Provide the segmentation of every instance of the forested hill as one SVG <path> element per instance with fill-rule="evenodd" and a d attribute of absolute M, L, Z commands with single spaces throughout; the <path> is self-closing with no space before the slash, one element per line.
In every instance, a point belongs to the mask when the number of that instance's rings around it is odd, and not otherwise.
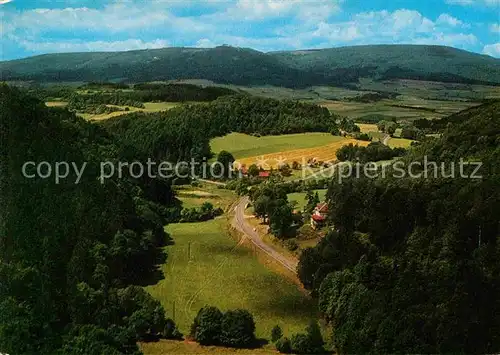
<path fill-rule="evenodd" d="M 500 179 L 500 103 L 492 102 L 456 115 L 457 123 L 448 125 L 441 138 L 420 145 L 401 161 L 407 167 L 413 162 L 438 162 L 440 166 L 429 166 L 428 179 L 423 171 L 415 171 L 413 176 L 392 175 L 390 170 L 381 179 L 353 178 L 339 183 L 333 178 L 327 194 L 330 218 L 337 230 L 331 232 L 315 247 L 304 251 L 300 257 L 299 274 L 305 287 L 313 290 L 318 295 L 320 312 L 332 325 L 332 338 L 339 353 L 497 353 L 500 349 L 500 278 L 500 228 L 498 211 L 500 207 L 499 183 Z M 479 171 L 473 171 L 478 167 L 469 164 L 459 169 L 460 158 L 467 162 L 482 162 Z"/>
<path fill-rule="evenodd" d="M 357 82 L 359 78 L 388 79 L 394 78 L 427 80 L 462 83 L 483 83 L 500 84 L 500 60 L 491 57 L 442 46 L 406 45 L 377 45 L 336 48 L 317 50 L 278 52 L 265 53 L 250 49 L 225 46 L 207 49 L 197 48 L 170 48 L 121 52 L 71 53 L 50 54 L 10 61 L 0 62 L 1 80 L 70 81 L 110 81 L 139 82 L 159 80 L 188 79 L 206 79 L 219 83 L 245 85 L 272 85 L 290 87 L 305 87 L 315 85 L 340 85 L 351 82 Z"/>

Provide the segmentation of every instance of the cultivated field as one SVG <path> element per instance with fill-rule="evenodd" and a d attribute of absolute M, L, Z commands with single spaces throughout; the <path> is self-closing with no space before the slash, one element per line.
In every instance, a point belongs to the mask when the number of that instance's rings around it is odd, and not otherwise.
<path fill-rule="evenodd" d="M 276 168 L 281 163 L 287 163 L 291 165 L 295 161 L 301 164 L 305 163 L 310 159 L 316 159 L 316 161 L 332 162 L 337 160 L 336 155 L 336 151 L 343 146 L 351 143 L 355 145 L 366 146 L 370 142 L 357 140 L 349 138 L 337 137 L 339 139 L 336 142 L 325 145 L 319 147 L 281 151 L 277 153 L 266 154 L 239 159 L 236 161 L 242 165 L 249 166 L 254 163 L 265 169 Z"/>
<path fill-rule="evenodd" d="M 236 159 L 245 158 L 265 154 L 275 153 L 295 149 L 310 148 L 322 146 L 336 142 L 343 141 L 344 137 L 334 136 L 328 133 L 308 133 L 258 137 L 239 133 L 232 133 L 223 137 L 216 138 L 211 141 L 211 148 L 213 152 L 217 153 L 223 150 L 231 152 Z"/>
<path fill-rule="evenodd" d="M 155 298 L 161 301 L 169 317 L 173 317 L 183 333 L 187 335 L 190 326 L 199 309 L 205 305 L 214 305 L 223 310 L 238 308 L 248 309 L 254 316 L 257 328 L 256 335 L 260 338 L 268 338 L 273 325 L 279 324 L 287 335 L 302 330 L 310 319 L 315 317 L 313 303 L 298 288 L 293 282 L 272 271 L 258 261 L 250 248 L 238 244 L 226 231 L 227 220 L 224 216 L 215 220 L 199 223 L 174 224 L 167 227 L 167 231 L 174 236 L 175 245 L 167 247 L 168 259 L 163 268 L 165 279 L 147 289 Z M 164 353 L 170 353 L 164 349 Z"/>

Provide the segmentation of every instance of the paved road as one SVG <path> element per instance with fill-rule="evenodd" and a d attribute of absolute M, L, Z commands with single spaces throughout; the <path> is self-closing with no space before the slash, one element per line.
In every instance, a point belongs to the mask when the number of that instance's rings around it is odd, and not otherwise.
<path fill-rule="evenodd" d="M 249 224 L 245 218 L 245 209 L 249 201 L 249 197 L 242 197 L 237 202 L 234 208 L 235 213 L 232 224 L 236 229 L 245 234 L 245 237 L 249 239 L 254 245 L 279 263 L 284 267 L 295 274 L 296 272 L 298 261 L 295 259 L 287 258 L 277 251 L 271 246 L 265 243 L 260 236 L 258 232 L 254 231 L 254 227 Z"/>

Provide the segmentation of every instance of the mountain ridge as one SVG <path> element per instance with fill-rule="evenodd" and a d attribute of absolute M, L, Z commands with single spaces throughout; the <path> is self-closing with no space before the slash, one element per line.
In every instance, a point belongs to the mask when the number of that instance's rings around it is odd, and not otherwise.
<path fill-rule="evenodd" d="M 87 52 L 44 54 L 26 58 L 0 62 L 0 80 L 26 80 L 42 82 L 53 81 L 111 81 L 136 82 L 183 79 L 205 79 L 224 84 L 247 85 L 274 85 L 294 88 L 316 85 L 339 85 L 355 82 L 364 77 L 380 80 L 397 78 L 477 84 L 500 85 L 500 60 L 489 56 L 444 46 L 414 45 L 371 45 L 287 51 L 262 52 L 249 48 L 243 48 L 224 45 L 212 48 L 174 47 L 116 52 Z"/>

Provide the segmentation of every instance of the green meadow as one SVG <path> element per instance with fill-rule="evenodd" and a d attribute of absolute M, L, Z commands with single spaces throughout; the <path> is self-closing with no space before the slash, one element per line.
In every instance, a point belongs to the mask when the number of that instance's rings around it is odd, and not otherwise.
<path fill-rule="evenodd" d="M 256 335 L 260 338 L 269 338 L 272 327 L 279 324 L 287 335 L 303 330 L 309 320 L 315 318 L 313 301 L 307 298 L 292 281 L 273 271 L 259 262 L 251 249 L 239 244 L 228 234 L 226 217 L 221 217 L 211 221 L 199 223 L 171 224 L 166 229 L 174 238 L 175 244 L 167 247 L 168 260 L 162 267 L 165 277 L 155 285 L 147 287 L 152 296 L 161 301 L 169 317 L 173 317 L 182 332 L 187 335 L 191 324 L 199 309 L 206 305 L 214 305 L 223 310 L 239 308 L 247 309 L 253 314 L 256 324 Z"/>
<path fill-rule="evenodd" d="M 231 152 L 236 159 L 261 155 L 297 149 L 318 147 L 343 140 L 343 137 L 335 136 L 328 133 L 307 133 L 272 136 L 265 136 L 259 137 L 238 133 L 232 133 L 223 137 L 214 138 L 211 142 L 211 148 L 213 152 L 217 153 L 223 150 Z"/>

